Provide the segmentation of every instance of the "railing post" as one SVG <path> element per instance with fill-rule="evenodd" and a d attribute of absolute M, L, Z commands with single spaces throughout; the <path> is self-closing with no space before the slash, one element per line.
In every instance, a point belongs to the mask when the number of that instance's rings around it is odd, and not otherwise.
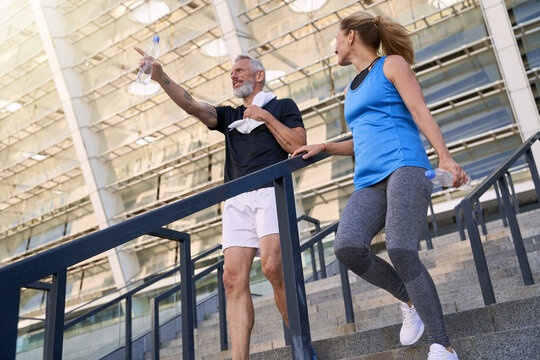
<path fill-rule="evenodd" d="M 512 201 L 515 213 L 515 214 L 519 214 L 520 212 L 519 205 L 512 178 L 510 172 L 507 171 L 506 173 L 511 192 L 512 197 Z"/>
<path fill-rule="evenodd" d="M 150 301 L 151 328 L 151 360 L 159 360 L 160 356 L 160 340 L 159 317 L 159 301 L 155 298 L 151 298 Z M 184 314 L 182 314 L 183 319 Z"/>
<path fill-rule="evenodd" d="M 321 240 L 317 241 L 318 247 L 318 252 L 319 264 L 321 268 L 321 278 L 325 278 L 327 277 L 325 260 L 324 255 L 324 250 L 322 242 L 322 238 Z M 297 222 L 304 220 L 311 223 L 315 225 L 315 234 L 321 232 L 320 221 L 305 214 L 304 214 L 297 218 Z M 313 245 L 310 249 L 312 265 L 313 273 L 314 274 L 313 279 L 318 281 L 318 274 L 316 265 Z"/>
<path fill-rule="evenodd" d="M 166 228 L 159 228 L 148 233 L 150 235 L 180 242 L 179 243 L 180 251 L 180 268 L 181 280 L 180 287 L 182 299 L 182 351 L 184 360 L 191 360 L 195 358 L 194 350 L 193 305 L 193 275 L 190 246 L 190 236 L 189 234 Z M 156 297 L 154 310 L 156 319 L 160 318 L 159 317 L 158 307 L 161 294 Z M 159 356 L 159 335 L 156 341 L 158 349 L 156 360 Z M 159 322 L 156 321 L 157 330 L 156 333 L 159 333 Z"/>
<path fill-rule="evenodd" d="M 504 175 L 498 179 L 502 197 L 505 207 L 509 225 L 516 253 L 525 285 L 529 285 L 534 284 L 534 282 L 528 260 L 526 250 L 524 246 L 523 241 L 516 216 L 511 205 L 510 196 L 505 179 Z"/>
<path fill-rule="evenodd" d="M 494 185 L 494 187 L 496 195 L 499 208 L 499 211 L 503 224 L 504 227 L 508 227 L 508 223 L 507 223 L 504 205 L 501 199 L 501 197 L 499 189 L 497 182 L 495 182 Z"/>
<path fill-rule="evenodd" d="M 180 241 L 181 279 L 182 309 L 182 336 L 183 358 L 185 360 L 193 360 L 195 357 L 194 345 L 193 312 L 194 307 L 192 294 L 193 288 L 192 267 L 191 261 L 190 240 L 190 235 L 186 233 L 186 237 Z"/>
<path fill-rule="evenodd" d="M 530 148 L 526 151 L 525 156 L 525 158 L 528 164 L 531 175 L 535 188 L 537 196 L 537 201 L 540 202 L 540 179 L 538 171 L 533 154 L 531 149 Z"/>
<path fill-rule="evenodd" d="M 292 340 L 291 351 L 293 360 L 303 360 L 312 358 L 311 339 L 306 296 L 301 257 L 295 205 L 294 192 L 291 173 L 275 180 L 274 184 L 276 196 L 276 203 L 278 211 L 278 220 L 280 236 L 281 251 L 283 267 L 284 278 L 288 313 L 289 325 Z"/>
<path fill-rule="evenodd" d="M 435 215 L 432 200 L 430 196 L 429 207 L 429 208 L 431 212 L 431 216 L 433 227 L 433 232 L 435 237 L 439 236 L 438 232 L 438 228 Z"/>
<path fill-rule="evenodd" d="M 192 296 L 193 300 L 192 300 L 194 305 L 193 308 L 193 326 L 195 330 L 198 326 L 197 310 L 196 297 L 196 283 L 194 280 L 192 283 Z M 195 274 L 195 262 L 190 260 L 191 262 L 191 267 L 190 265 L 191 271 L 192 278 Z M 180 247 L 179 250 L 180 252 Z"/>
<path fill-rule="evenodd" d="M 454 210 L 455 214 L 456 222 L 458 229 L 460 235 L 461 241 L 465 241 L 466 239 L 464 228 L 462 220 L 461 212 L 462 212 L 461 204 L 458 204 L 455 208 Z"/>
<path fill-rule="evenodd" d="M 429 222 L 426 216 L 425 223 L 425 229 L 426 245 L 428 250 L 434 249 L 433 248 L 433 247 L 431 235 L 431 231 L 429 226 Z M 420 242 L 419 243 L 420 245 Z"/>
<path fill-rule="evenodd" d="M 348 270 L 342 263 L 338 261 L 340 273 L 341 284 L 344 302 L 345 313 L 346 317 L 346 322 L 349 324 L 355 322 L 354 310 L 353 306 L 351 293 L 349 279 L 348 274 Z"/>
<path fill-rule="evenodd" d="M 220 337 L 220 343 L 222 351 L 228 349 L 227 328 L 226 302 L 225 292 L 224 288 L 223 277 L 223 264 L 218 269 L 217 279 L 218 283 L 218 293 L 219 315 Z"/>
<path fill-rule="evenodd" d="M 305 214 L 304 214 L 297 218 L 297 222 L 304 220 L 311 223 L 315 225 L 315 233 L 317 233 L 321 230 L 320 226 L 320 222 L 319 220 L 309 216 Z"/>
<path fill-rule="evenodd" d="M 284 334 L 285 346 L 291 346 L 292 340 L 291 332 L 289 328 L 285 323 L 283 320 L 283 328 Z"/>
<path fill-rule="evenodd" d="M 326 266 L 325 261 L 324 252 L 323 243 L 322 239 L 317 242 L 318 248 L 319 263 L 321 270 L 321 278 L 323 279 L 327 278 Z"/>
<path fill-rule="evenodd" d="M 481 204 L 479 198 L 476 202 L 478 218 L 482 231 L 483 236 L 484 235 L 487 235 L 487 230 L 483 214 L 483 208 Z"/>
<path fill-rule="evenodd" d="M 0 357 L 7 359 L 15 359 L 16 355 L 16 348 L 18 332 L 17 333 L 18 325 L 18 320 L 20 300 L 20 287 L 11 288 L 6 284 L 0 284 L 1 288 L 0 305 L 0 317 L 2 324 L 0 327 Z"/>
<path fill-rule="evenodd" d="M 125 300 L 126 301 L 125 310 L 125 360 L 132 360 L 132 299 L 131 295 L 128 295 Z"/>
<path fill-rule="evenodd" d="M 66 269 L 63 269 L 52 275 L 52 280 L 51 289 L 48 293 L 47 300 L 47 311 L 44 335 L 44 350 L 43 354 L 44 360 L 58 360 L 62 359 L 63 338 L 64 326 L 65 299 L 66 289 L 66 282 L 67 276 Z"/>
<path fill-rule="evenodd" d="M 469 199 L 465 198 L 461 203 L 463 213 L 468 232 L 476 268 L 485 305 L 489 305 L 496 302 L 484 252 L 481 241 L 476 222 L 474 218 L 472 206 Z"/>
<path fill-rule="evenodd" d="M 318 274 L 316 260 L 315 255 L 314 246 L 313 244 L 310 248 L 310 256 L 312 264 L 313 280 L 316 281 L 318 280 Z"/>
<path fill-rule="evenodd" d="M 193 326 L 195 330 L 198 326 L 197 312 L 196 299 L 196 282 L 192 282 L 192 301 L 194 305 L 193 308 Z M 190 276 L 194 276 L 194 266 L 192 266 L 192 275 Z"/>

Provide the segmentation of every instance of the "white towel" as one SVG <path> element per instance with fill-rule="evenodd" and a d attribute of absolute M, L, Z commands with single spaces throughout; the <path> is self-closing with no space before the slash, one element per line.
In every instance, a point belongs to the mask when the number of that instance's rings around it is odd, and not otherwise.
<path fill-rule="evenodd" d="M 249 134 L 252 130 L 261 125 L 265 122 L 255 120 L 251 118 L 246 118 L 244 119 L 236 120 L 228 126 L 229 130 L 230 131 L 236 128 L 240 132 L 244 134 Z M 252 104 L 258 106 L 262 108 L 264 106 L 270 101 L 276 97 L 276 95 L 270 92 L 263 92 L 261 91 L 255 95 Z"/>

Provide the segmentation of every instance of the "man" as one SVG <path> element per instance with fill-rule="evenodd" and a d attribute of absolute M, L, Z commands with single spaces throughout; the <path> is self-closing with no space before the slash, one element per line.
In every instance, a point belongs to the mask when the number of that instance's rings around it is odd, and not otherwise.
<path fill-rule="evenodd" d="M 196 117 L 210 129 L 220 131 L 225 135 L 226 153 L 224 182 L 230 181 L 288 158 L 288 154 L 306 144 L 306 134 L 298 108 L 292 99 L 276 99 L 274 94 L 262 92 L 265 82 L 265 69 L 259 61 L 248 56 L 240 55 L 236 59 L 230 74 L 234 95 L 243 99 L 243 104 L 236 109 L 229 106 L 215 107 L 206 103 L 195 101 L 186 91 L 167 76 L 159 63 L 154 61 L 152 79 L 158 82 L 174 102 L 188 113 Z M 272 285 L 277 308 L 288 326 L 288 321 L 283 277 L 275 196 L 272 183 L 268 183 L 255 190 L 233 197 L 225 202 L 222 218 L 223 230 L 224 276 L 233 360 L 248 360 L 251 331 L 254 323 L 254 312 L 249 285 L 249 274 L 255 256 L 260 254 L 263 273 Z M 143 56 L 142 49 L 135 48 Z"/>

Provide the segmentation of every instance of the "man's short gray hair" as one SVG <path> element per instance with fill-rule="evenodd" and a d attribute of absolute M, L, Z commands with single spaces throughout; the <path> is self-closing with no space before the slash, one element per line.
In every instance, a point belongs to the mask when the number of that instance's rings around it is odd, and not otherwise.
<path fill-rule="evenodd" d="M 235 62 L 237 61 L 246 59 L 249 60 L 255 71 L 260 71 L 261 69 L 264 73 L 264 77 L 262 81 L 262 86 L 264 86 L 266 81 L 266 71 L 264 67 L 261 62 L 257 59 L 250 57 L 252 56 L 241 54 L 236 57 Z"/>

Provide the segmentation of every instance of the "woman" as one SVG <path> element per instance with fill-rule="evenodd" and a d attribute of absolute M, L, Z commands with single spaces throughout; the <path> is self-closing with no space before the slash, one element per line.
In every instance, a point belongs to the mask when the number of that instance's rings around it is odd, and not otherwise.
<path fill-rule="evenodd" d="M 359 74 L 345 91 L 345 117 L 354 138 L 346 142 L 308 145 L 296 150 L 293 156 L 303 152 L 306 159 L 323 151 L 335 155 L 355 155 L 354 192 L 343 212 L 334 246 L 336 257 L 356 274 L 371 283 L 388 291 L 402 302 L 403 324 L 399 339 L 404 346 L 414 344 L 421 336 L 425 328 L 431 346 L 428 359 L 459 359 L 450 344 L 445 327 L 441 305 L 432 279 L 418 257 L 418 243 L 424 228 L 427 210 L 433 184 L 423 174 L 431 168 L 417 129 L 421 130 L 438 154 L 440 168 L 450 171 L 454 174 L 453 186 L 457 187 L 467 180 L 467 175 L 452 158 L 446 146 L 439 128 L 426 105 L 421 89 L 410 66 L 414 61 L 414 51 L 407 30 L 389 18 L 371 15 L 365 12 L 356 12 L 343 19 L 336 37 L 336 52 L 340 66 L 354 65 Z M 385 226 L 387 248 L 392 265 L 371 253 L 369 249 L 372 238 Z M 385 57 L 377 56 L 380 46 Z"/>

